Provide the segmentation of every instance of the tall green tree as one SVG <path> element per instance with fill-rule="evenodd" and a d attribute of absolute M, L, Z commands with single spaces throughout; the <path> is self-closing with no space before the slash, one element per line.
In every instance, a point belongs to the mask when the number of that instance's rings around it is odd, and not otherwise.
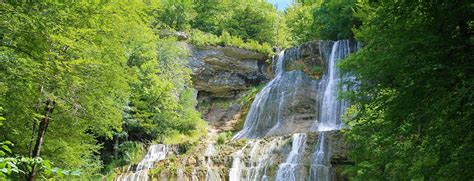
<path fill-rule="evenodd" d="M 120 129 L 121 108 L 128 93 L 126 70 L 122 68 L 126 61 L 119 45 L 121 40 L 116 37 L 113 24 L 97 22 L 97 18 L 104 22 L 111 21 L 113 17 L 100 17 L 99 7 L 87 4 L 72 4 L 48 3 L 26 4 L 6 4 L 2 3 L 1 8 L 6 12 L 2 21 L 1 62 L 2 81 L 8 87 L 3 104 L 5 108 L 5 117 L 9 120 L 2 128 L 2 138 L 16 142 L 17 153 L 33 157 L 39 157 L 44 150 L 44 156 L 65 167 L 77 167 L 86 166 L 89 161 L 80 157 L 87 157 L 92 158 L 92 151 L 97 149 L 92 134 L 86 133 L 87 129 L 94 134 L 110 134 L 110 128 Z M 31 170 L 30 180 L 35 178 L 35 167 Z"/>
<path fill-rule="evenodd" d="M 189 30 L 191 25 L 191 20 L 195 18 L 195 13 L 193 7 L 193 0 L 159 0 L 156 6 L 157 7 L 154 11 L 156 12 L 156 17 L 159 21 L 156 22 L 159 28 L 171 28 L 180 31 Z"/>
<path fill-rule="evenodd" d="M 192 102 L 193 97 L 186 96 L 189 88 L 189 70 L 183 64 L 186 53 L 180 53 L 175 40 L 159 41 L 152 28 L 152 13 L 157 11 L 156 4 L 147 4 L 137 1 L 127 2 L 81 3 L 1 3 L 0 32 L 0 106 L 4 108 L 4 116 L 8 121 L 3 122 L 0 133 L 0 140 L 10 140 L 16 145 L 13 152 L 33 158 L 44 157 L 61 167 L 71 169 L 81 169 L 85 176 L 96 173 L 102 166 L 96 154 L 101 145 L 96 142 L 100 138 L 110 139 L 118 132 L 122 131 L 124 111 L 127 107 L 134 109 L 133 118 L 151 120 L 148 125 L 159 130 L 152 133 L 152 138 L 161 137 L 170 132 L 188 133 L 194 130 L 196 122 L 202 121 L 193 106 L 188 108 L 189 104 L 181 102 L 180 96 L 188 97 Z M 29 179 L 34 180 L 36 172 L 34 166 L 30 173 Z M 140 126 L 147 126 L 144 121 Z"/>
<path fill-rule="evenodd" d="M 239 2 L 234 2 L 229 5 L 235 7 L 232 16 L 226 21 L 225 28 L 231 35 L 240 37 L 245 40 L 255 40 L 261 43 L 267 42 L 268 43 L 274 43 L 275 32 L 273 28 L 276 23 L 277 18 L 277 14 L 274 6 L 266 2 L 260 1 L 256 1 L 251 3 Z"/>
<path fill-rule="evenodd" d="M 314 40 L 316 35 L 316 33 L 312 28 L 314 21 L 312 13 L 313 9 L 317 7 L 317 5 L 309 4 L 309 5 L 302 3 L 296 3 L 287 9 L 284 15 L 284 21 L 289 30 L 289 32 L 293 42 L 293 45 L 295 45 L 309 41 Z"/>
<path fill-rule="evenodd" d="M 331 40 L 348 39 L 353 38 L 352 29 L 357 27 L 360 23 L 358 19 L 353 15 L 353 11 L 355 7 L 357 0 L 324 0 L 321 5 L 313 10 L 313 21 L 312 29 L 315 33 L 316 39 L 324 39 Z"/>
<path fill-rule="evenodd" d="M 474 176 L 472 169 L 474 162 L 474 121 L 474 91 L 473 34 L 473 20 L 472 1 L 411 1 L 407 0 L 395 1 L 362 1 L 358 4 L 357 15 L 363 22 L 362 27 L 355 31 L 356 37 L 364 47 L 343 63 L 342 67 L 358 78 L 358 85 L 356 91 L 348 96 L 353 100 L 352 112 L 354 117 L 348 121 L 353 129 L 347 130 L 348 139 L 355 145 L 350 155 L 356 166 L 349 170 L 350 176 L 357 180 L 382 180 L 386 179 L 401 180 L 417 179 L 422 180 L 472 180 Z"/>
<path fill-rule="evenodd" d="M 225 25 L 226 20 L 228 19 L 229 13 L 231 10 L 228 2 L 219 2 L 211 0 L 205 0 L 201 1 L 196 1 L 194 7 L 196 14 L 196 16 L 192 22 L 192 27 L 200 30 L 206 32 L 211 33 L 217 35 L 221 35 Z"/>

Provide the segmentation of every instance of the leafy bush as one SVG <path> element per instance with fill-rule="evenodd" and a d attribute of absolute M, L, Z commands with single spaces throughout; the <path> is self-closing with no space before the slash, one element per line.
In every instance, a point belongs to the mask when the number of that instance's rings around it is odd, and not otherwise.
<path fill-rule="evenodd" d="M 223 132 L 219 134 L 216 141 L 218 145 L 221 145 L 225 143 L 232 138 L 232 132 L 228 131 L 224 132 Z"/>
<path fill-rule="evenodd" d="M 197 46 L 219 45 L 222 46 L 231 46 L 245 49 L 255 51 L 262 53 L 266 55 L 273 55 L 272 47 L 267 43 L 259 43 L 253 40 L 245 41 L 240 38 L 235 36 L 231 36 L 227 31 L 224 31 L 221 36 L 217 36 L 213 34 L 203 32 L 196 29 L 192 29 L 190 35 L 191 33 L 191 38 L 190 43 Z"/>
<path fill-rule="evenodd" d="M 73 178 L 78 176 L 82 173 L 77 170 L 72 171 L 59 168 L 53 167 L 51 162 L 49 160 L 45 160 L 40 157 L 32 158 L 29 157 L 15 156 L 10 148 L 14 145 L 9 141 L 0 142 L 0 180 L 6 179 L 21 180 L 27 178 L 31 171 L 33 166 L 36 167 L 36 170 L 40 178 L 46 179 L 55 178 Z"/>

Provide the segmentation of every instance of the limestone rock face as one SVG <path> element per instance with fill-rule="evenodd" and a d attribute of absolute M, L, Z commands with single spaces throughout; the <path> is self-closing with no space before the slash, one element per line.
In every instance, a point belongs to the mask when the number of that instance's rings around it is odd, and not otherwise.
<path fill-rule="evenodd" d="M 206 47 L 191 47 L 192 53 L 189 64 L 193 74 L 192 80 L 194 85 L 197 90 L 211 93 L 213 97 L 234 97 L 240 92 L 247 89 L 251 86 L 257 85 L 269 80 L 268 67 L 269 67 L 265 62 L 267 58 L 265 55 L 255 52 L 233 47 L 208 46 Z"/>
<path fill-rule="evenodd" d="M 266 83 L 271 77 L 271 66 L 267 62 L 268 56 L 255 52 L 239 48 L 231 47 L 214 46 L 198 47 L 190 45 L 185 46 L 190 50 L 191 54 L 189 58 L 189 66 L 192 71 L 192 79 L 194 88 L 198 91 L 198 109 L 202 114 L 204 119 L 208 121 L 210 125 L 216 127 L 220 130 L 232 130 L 233 125 L 240 119 L 241 113 L 241 108 L 237 101 L 244 91 L 248 90 L 251 87 Z"/>

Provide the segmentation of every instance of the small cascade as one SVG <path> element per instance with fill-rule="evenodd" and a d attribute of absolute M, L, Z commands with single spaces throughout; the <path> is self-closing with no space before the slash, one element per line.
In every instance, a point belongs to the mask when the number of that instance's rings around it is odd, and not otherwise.
<path fill-rule="evenodd" d="M 211 157 L 216 155 L 217 153 L 216 149 L 214 145 L 215 144 L 209 143 L 211 144 L 208 144 L 204 154 L 207 160 L 206 161 L 206 169 L 207 171 L 205 180 L 208 181 L 221 181 L 221 177 L 219 173 L 219 171 L 214 168 L 213 167 L 213 163 Z"/>
<path fill-rule="evenodd" d="M 191 181 L 199 181 L 198 174 L 197 173 L 197 169 L 194 167 L 191 173 Z"/>
<path fill-rule="evenodd" d="M 319 135 L 319 141 L 317 145 L 316 151 L 313 153 L 312 157 L 312 161 L 310 173 L 310 180 L 327 181 L 332 180 L 332 171 L 330 167 L 330 161 L 329 163 L 330 156 L 328 150 L 328 146 L 326 140 L 326 133 L 322 131 Z"/>
<path fill-rule="evenodd" d="M 229 180 L 232 181 L 239 181 L 241 177 L 242 167 L 241 169 L 242 165 L 241 160 L 243 156 L 243 152 L 245 148 L 254 142 L 251 141 L 247 143 L 243 148 L 232 154 L 233 160 L 232 166 L 229 173 Z"/>
<path fill-rule="evenodd" d="M 148 169 L 152 168 L 156 162 L 158 162 L 161 160 L 165 159 L 168 151 L 167 146 L 163 144 L 157 144 L 155 145 L 151 145 L 148 150 L 147 154 L 145 156 L 138 164 L 136 168 L 133 172 L 129 174 L 125 173 L 118 176 L 115 180 L 118 181 L 146 181 L 149 179 L 148 174 Z M 129 172 L 131 167 L 127 168 L 127 172 Z"/>
<path fill-rule="evenodd" d="M 304 133 L 297 133 L 293 135 L 292 145 L 292 149 L 287 158 L 285 162 L 279 165 L 279 168 L 277 172 L 276 181 L 296 181 L 298 177 L 297 170 L 300 163 L 301 157 L 303 156 L 305 148 L 306 142 L 306 134 Z M 301 178 L 297 180 L 303 180 L 303 177 L 299 177 Z"/>
<path fill-rule="evenodd" d="M 213 143 L 209 143 L 206 148 L 204 155 L 205 156 L 209 157 L 214 156 L 217 154 L 216 148 L 215 147 Z"/>
<path fill-rule="evenodd" d="M 278 159 L 276 154 L 277 150 L 281 148 L 285 140 L 281 137 L 274 137 L 270 141 L 258 140 L 251 141 L 245 146 L 240 150 L 233 154 L 233 162 L 232 167 L 230 171 L 229 178 L 230 181 L 244 181 L 267 180 L 271 180 L 270 175 L 268 175 L 268 167 L 275 165 Z"/>
<path fill-rule="evenodd" d="M 136 170 L 138 171 L 152 168 L 154 164 L 155 163 L 161 160 L 165 159 L 167 153 L 167 149 L 166 145 L 162 144 L 151 145 L 147 153 L 143 159 L 144 160 L 140 161 L 138 165 Z"/>

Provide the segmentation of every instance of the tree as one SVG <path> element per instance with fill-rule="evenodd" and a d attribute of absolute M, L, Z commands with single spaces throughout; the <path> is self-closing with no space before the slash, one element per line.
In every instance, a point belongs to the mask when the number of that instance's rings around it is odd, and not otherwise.
<path fill-rule="evenodd" d="M 353 128 L 347 131 L 348 140 L 355 144 L 350 156 L 356 165 L 348 171 L 355 180 L 377 180 L 388 179 L 403 180 L 416 179 L 431 180 L 435 179 L 472 180 L 474 176 L 472 169 L 474 162 L 474 135 L 472 131 L 474 115 L 473 93 L 474 85 L 472 54 L 472 3 L 467 1 L 403 1 L 361 1 L 356 12 L 357 17 L 361 19 L 363 24 L 360 29 L 355 30 L 356 37 L 363 45 L 362 49 L 342 63 L 342 68 L 357 77 L 358 83 L 356 91 L 348 95 L 353 100 L 352 117 L 348 123 Z"/>
<path fill-rule="evenodd" d="M 119 3 L 93 4 L 85 3 L 64 4 L 60 3 L 40 3 L 30 4 L 14 3 L 10 4 L 2 3 L 0 8 L 5 12 L 1 18 L 2 38 L 0 42 L 1 74 L 0 82 L 8 88 L 2 97 L 8 98 L 1 102 L 5 110 L 5 116 L 8 120 L 1 129 L 2 140 L 10 140 L 16 144 L 15 152 L 35 158 L 41 156 L 49 159 L 60 166 L 66 168 L 82 169 L 85 173 L 92 174 L 100 169 L 100 164 L 94 154 L 101 146 L 96 144 L 95 137 L 100 136 L 112 137 L 114 130 L 121 130 L 122 111 L 130 94 L 129 82 L 135 78 L 127 64 L 133 53 L 130 49 L 151 48 L 149 56 L 156 57 L 153 47 L 148 47 L 143 44 L 137 47 L 130 47 L 127 43 L 143 34 L 154 34 L 143 17 L 145 5 L 137 1 L 126 5 Z M 35 178 L 35 166 L 30 174 L 30 180 Z M 135 35 L 127 32 L 141 31 Z"/>
<path fill-rule="evenodd" d="M 317 39 L 326 39 L 331 40 L 348 39 L 353 38 L 352 29 L 358 26 L 359 22 L 355 16 L 353 16 L 353 10 L 357 1 L 355 0 L 327 0 L 322 3 L 320 7 L 313 9 L 313 16 L 314 22 L 311 29 L 315 32 Z"/>
<path fill-rule="evenodd" d="M 209 0 L 204 0 L 202 1 L 196 1 L 194 7 L 195 13 L 196 11 L 196 16 L 192 22 L 192 27 L 200 30 L 206 32 L 211 33 L 217 35 L 221 35 L 225 25 L 225 23 L 228 18 L 228 14 L 232 7 L 226 2 L 220 2 Z"/>
<path fill-rule="evenodd" d="M 251 40 L 255 40 L 261 43 L 267 42 L 270 43 L 274 43 L 275 32 L 273 29 L 275 22 L 276 24 L 277 16 L 275 8 L 270 3 L 259 1 L 257 1 L 253 3 L 245 3 L 237 2 L 230 4 L 235 7 L 232 14 L 232 15 L 225 24 L 225 28 L 231 35 L 239 37 L 246 41 Z"/>
<path fill-rule="evenodd" d="M 157 25 L 162 25 L 158 28 L 164 28 L 168 27 L 180 31 L 187 30 L 190 28 L 190 24 L 195 15 L 193 8 L 193 0 L 161 0 L 157 6 L 158 8 L 155 10 L 157 11 L 156 16 L 159 21 L 157 21 Z"/>
<path fill-rule="evenodd" d="M 284 21 L 289 29 L 290 35 L 294 41 L 294 45 L 300 44 L 305 42 L 313 40 L 316 36 L 314 31 L 312 31 L 313 22 L 314 22 L 312 13 L 313 9 L 317 7 L 316 5 L 307 5 L 296 3 L 286 10 L 284 17 Z"/>

